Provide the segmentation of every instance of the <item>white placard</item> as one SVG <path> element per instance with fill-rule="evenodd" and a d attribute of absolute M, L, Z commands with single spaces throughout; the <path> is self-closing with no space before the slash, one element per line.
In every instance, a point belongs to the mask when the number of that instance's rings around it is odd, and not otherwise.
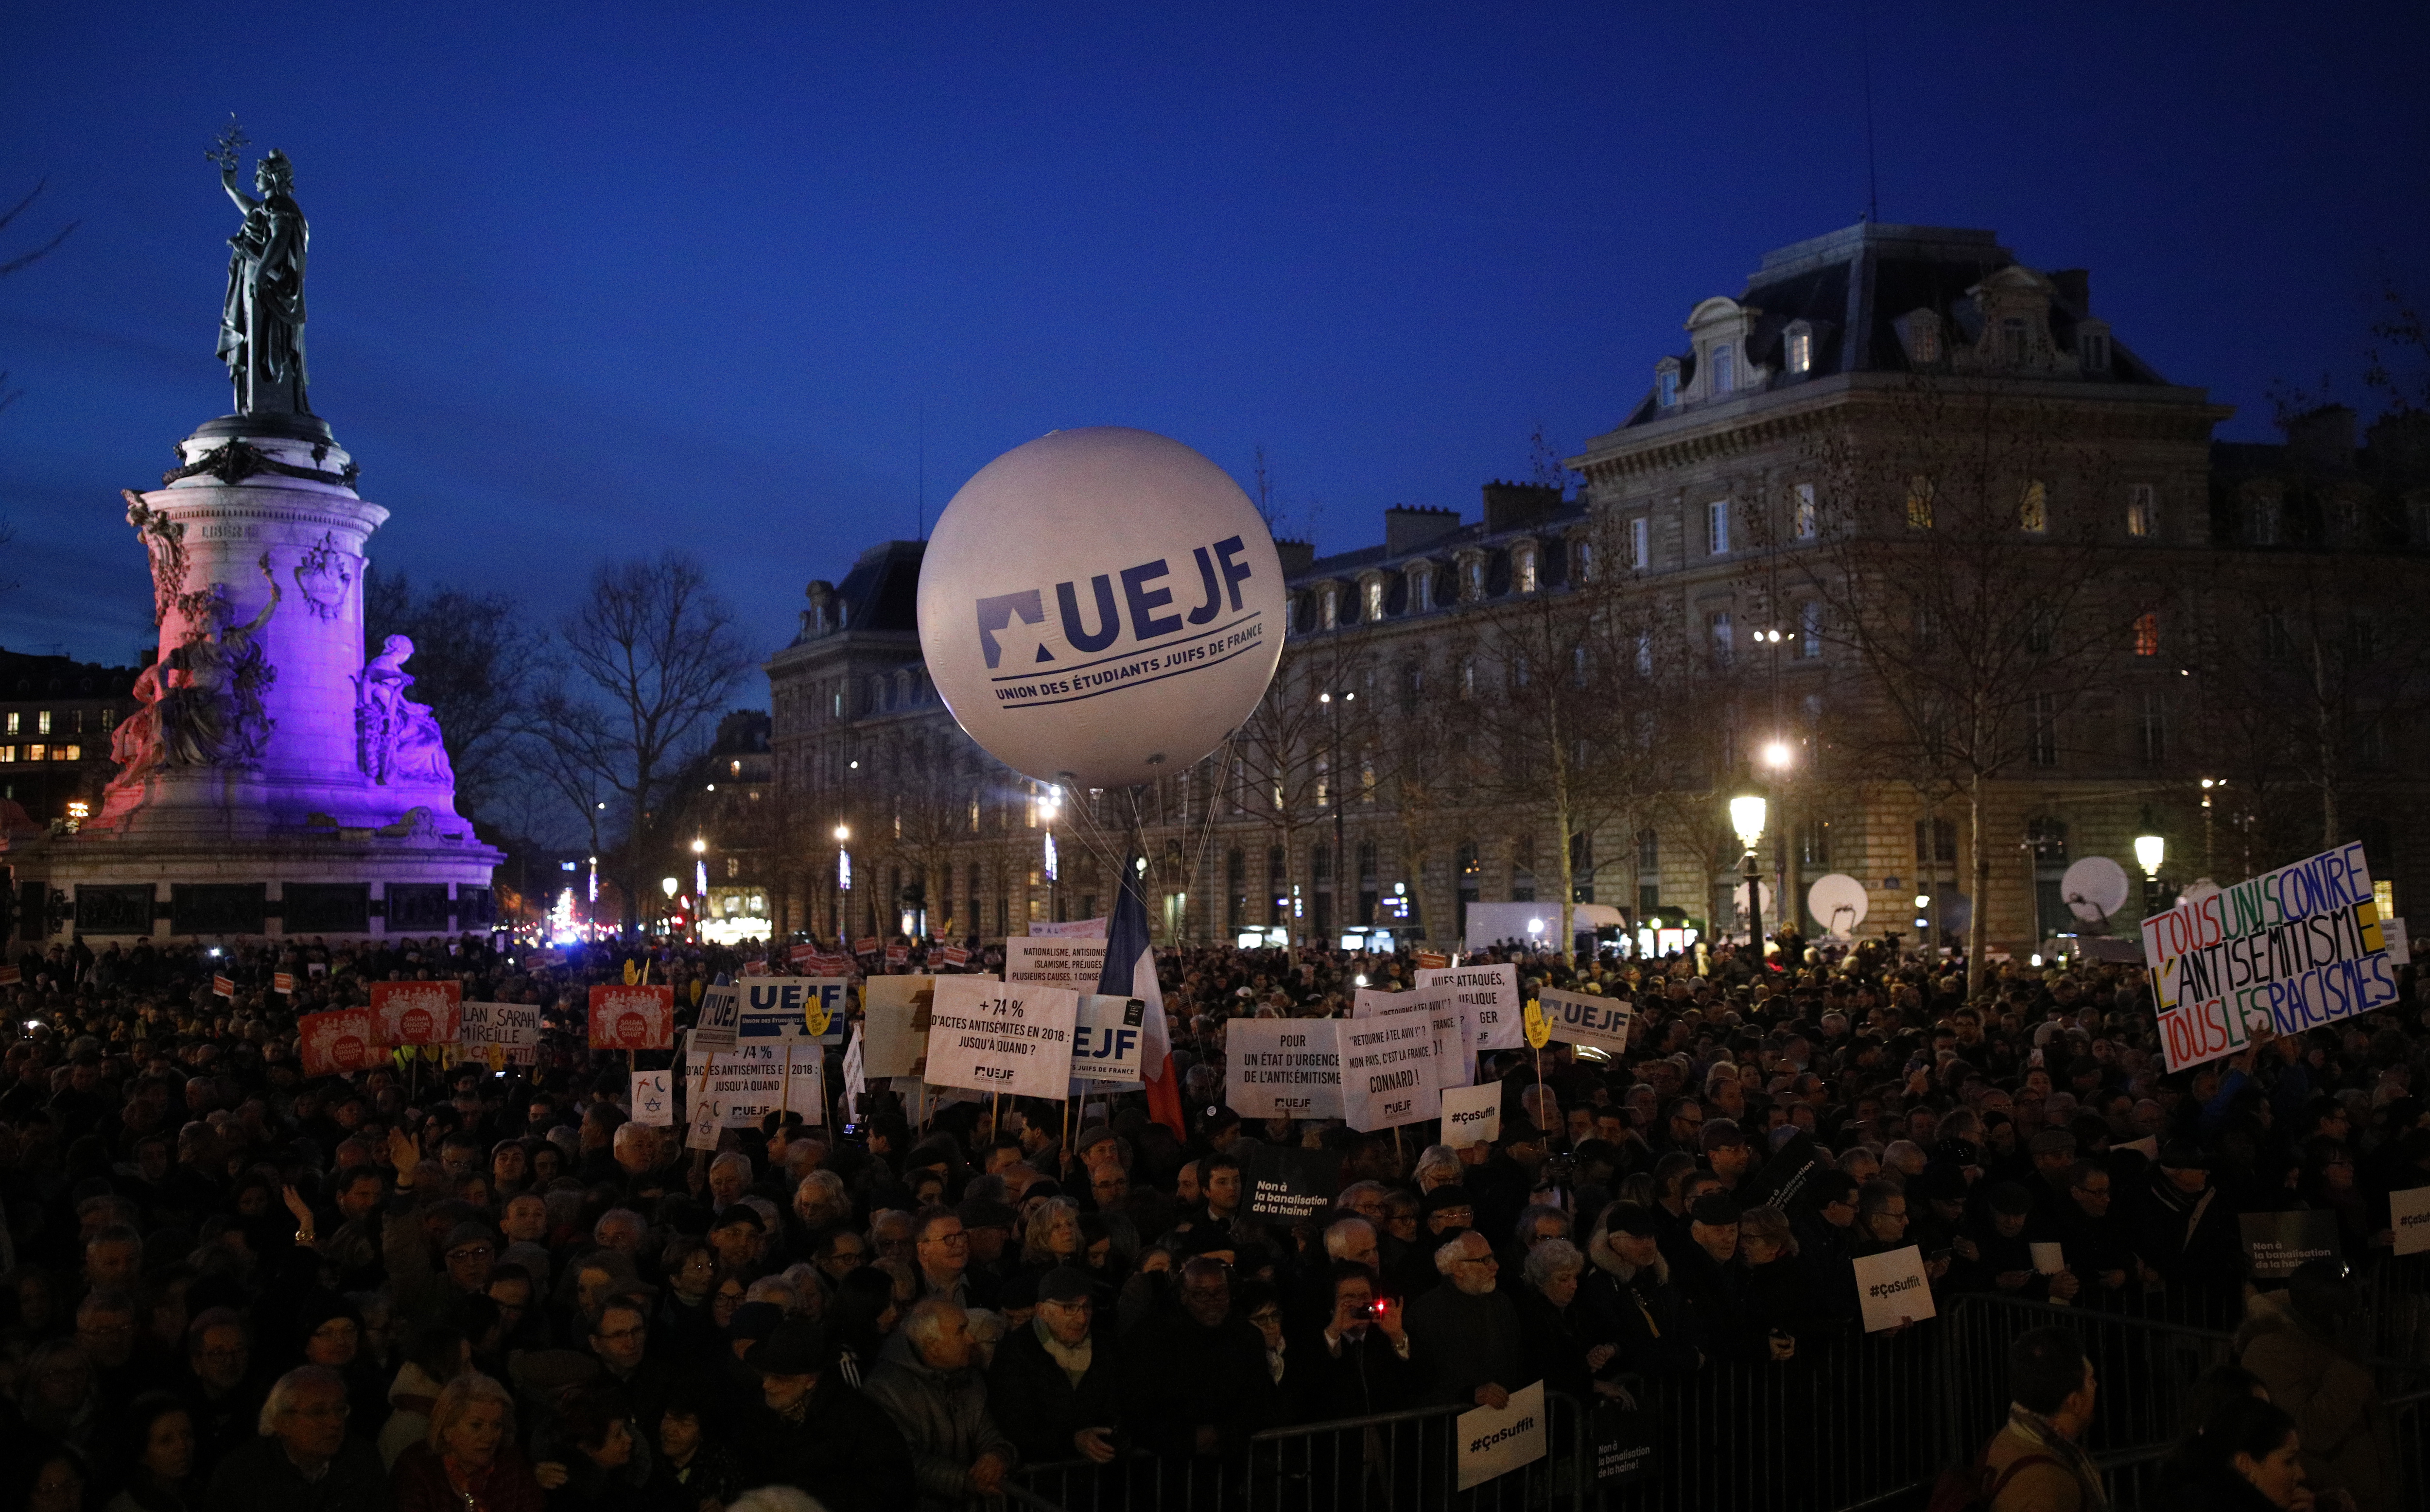
<path fill-rule="evenodd" d="M 2037 1273 L 2045 1276 L 2055 1275 L 2066 1269 L 2062 1243 L 2056 1241 L 2032 1241 L 2028 1245 L 2031 1264 Z"/>
<path fill-rule="evenodd" d="M 1489 1083 L 1482 1086 L 1443 1088 L 1440 1093 L 1442 1126 L 1442 1142 L 1456 1150 L 1498 1139 L 1503 1088 L 1500 1083 Z"/>
<path fill-rule="evenodd" d="M 2394 1254 L 2401 1255 L 2430 1252 L 2430 1187 L 2390 1192 L 2389 1198 Z"/>
<path fill-rule="evenodd" d="M 1107 938 L 1107 917 L 1059 922 L 1033 922 L 1027 926 L 1028 938 L 1076 939 L 1103 939 Z"/>
<path fill-rule="evenodd" d="M 822 1042 L 812 1041 L 786 1047 L 787 1063 L 784 1098 L 779 1110 L 799 1114 L 805 1125 L 824 1125 L 825 1109 L 824 1048 Z"/>
<path fill-rule="evenodd" d="M 1082 993 L 1095 993 L 1101 981 L 1107 942 L 1101 937 L 1014 937 L 1005 942 L 1004 982 L 1015 987 L 1061 987 Z"/>
<path fill-rule="evenodd" d="M 1123 996 L 1100 995 L 1091 991 L 1079 993 L 1072 1055 L 1072 1094 L 1110 1089 L 1141 1089 L 1145 1001 Z"/>
<path fill-rule="evenodd" d="M 1865 1332 L 1877 1332 L 1938 1316 L 1921 1250 L 1911 1244 L 1894 1251 L 1856 1257 L 1853 1262 Z"/>
<path fill-rule="evenodd" d="M 925 1054 L 933 990 L 937 976 L 922 974 L 869 977 L 863 984 L 865 1075 L 872 1078 L 919 1077 Z"/>
<path fill-rule="evenodd" d="M 1423 993 L 1400 994 L 1407 999 L 1341 1026 L 1343 1100 L 1347 1122 L 1358 1132 L 1371 1132 L 1439 1117 L 1438 1066 L 1434 1053 L 1432 1004 Z"/>
<path fill-rule="evenodd" d="M 2157 1136 L 2148 1136 L 2141 1138 L 2111 1145 L 2113 1150 L 2129 1150 L 2140 1153 L 2148 1160 L 2156 1161 L 2159 1148 Z"/>
<path fill-rule="evenodd" d="M 863 1030 L 858 1026 L 854 1026 L 843 1060 L 842 1074 L 845 1100 L 844 1108 L 847 1122 L 857 1123 L 866 1120 L 868 1105 L 868 1088 L 863 1055 Z"/>
<path fill-rule="evenodd" d="M 980 976 L 948 975 L 934 979 L 924 1080 L 928 1085 L 1058 1100 L 1067 1095 L 1078 996 L 1069 989 L 1018 987 Z"/>
<path fill-rule="evenodd" d="M 1626 1000 L 1548 989 L 1540 989 L 1538 1000 L 1549 1026 L 1552 1040 L 1604 1049 L 1616 1056 L 1625 1053 L 1634 1006 Z"/>
<path fill-rule="evenodd" d="M 738 1035 L 740 1043 L 798 1043 L 815 1039 L 839 1041 L 847 1012 L 849 982 L 841 977 L 744 976 L 740 983 L 741 999 Z M 815 1033 L 811 1027 L 813 1019 L 821 1025 Z"/>
<path fill-rule="evenodd" d="M 675 1122 L 672 1070 L 658 1070 L 645 1072 L 638 1072 L 631 1073 L 630 1110 L 632 1121 L 641 1125 L 653 1127 L 672 1127 Z"/>
<path fill-rule="evenodd" d="M 1343 1117 L 1340 1032 L 1346 1025 L 1339 1020 L 1238 1019 L 1225 1023 L 1226 1105 L 1242 1119 L 1276 1118 L 1326 1119 Z"/>
<path fill-rule="evenodd" d="M 735 986 L 710 986 L 703 991 L 695 1022 L 686 1042 L 688 1048 L 717 1052 L 731 1051 L 736 1044 L 741 991 Z"/>
<path fill-rule="evenodd" d="M 1508 1393 L 1507 1406 L 1498 1409 L 1481 1406 L 1458 1415 L 1457 1489 L 1464 1491 L 1543 1458 L 1548 1451 L 1544 1387 L 1541 1380 Z"/>
<path fill-rule="evenodd" d="M 1416 974 L 1419 989 L 1443 985 L 1457 989 L 1462 1005 L 1468 1009 L 1477 1051 L 1513 1049 L 1524 1043 L 1521 1019 L 1522 1007 L 1516 965 L 1506 964 L 1422 970 Z"/>
<path fill-rule="evenodd" d="M 787 1047 L 780 1044 L 746 1044 L 733 1052 L 687 1052 L 685 1071 L 692 1089 L 695 1120 L 706 1110 L 717 1128 L 756 1128 L 766 1113 L 780 1109 L 786 1097 L 785 1073 Z"/>
<path fill-rule="evenodd" d="M 476 1057 L 493 1046 L 504 1051 L 508 1062 L 535 1065 L 541 1038 L 541 1008 L 538 1005 L 465 1001 L 461 1005 L 461 1047 L 469 1057 Z"/>

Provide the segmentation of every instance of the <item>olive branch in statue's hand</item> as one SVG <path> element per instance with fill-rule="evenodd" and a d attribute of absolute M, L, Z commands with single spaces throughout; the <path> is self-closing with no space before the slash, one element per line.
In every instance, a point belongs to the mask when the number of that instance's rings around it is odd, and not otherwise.
<path fill-rule="evenodd" d="M 234 174 L 238 168 L 242 151 L 251 144 L 233 111 L 226 125 L 222 128 L 211 148 L 207 151 L 207 158 L 219 164 L 223 174 Z"/>

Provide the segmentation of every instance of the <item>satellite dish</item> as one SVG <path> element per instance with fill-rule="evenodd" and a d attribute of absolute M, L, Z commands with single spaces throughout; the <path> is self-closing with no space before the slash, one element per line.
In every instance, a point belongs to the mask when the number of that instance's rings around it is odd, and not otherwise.
<path fill-rule="evenodd" d="M 2069 867 L 2060 881 L 2061 897 L 2074 917 L 2087 923 L 2104 924 L 2124 906 L 2129 894 L 2129 880 L 2124 870 L 2109 857 L 2096 856 L 2084 857 Z"/>
<path fill-rule="evenodd" d="M 1867 891 L 1862 883 L 1844 873 L 1834 872 L 1817 878 L 1809 888 L 1806 898 L 1808 913 L 1833 937 L 1850 937 L 1866 917 L 1869 907 Z"/>

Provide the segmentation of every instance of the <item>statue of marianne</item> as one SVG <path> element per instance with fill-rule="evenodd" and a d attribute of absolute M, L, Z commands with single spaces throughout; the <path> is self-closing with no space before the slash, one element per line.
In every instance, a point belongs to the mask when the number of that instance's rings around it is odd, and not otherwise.
<path fill-rule="evenodd" d="M 257 200 L 239 190 L 233 154 L 222 161 L 223 187 L 245 218 L 238 233 L 227 240 L 232 248 L 217 353 L 229 368 L 237 414 L 308 413 L 304 336 L 306 310 L 304 288 L 308 239 L 308 224 L 292 194 L 292 165 L 283 153 L 274 149 L 259 160 L 254 180 L 262 197 Z"/>

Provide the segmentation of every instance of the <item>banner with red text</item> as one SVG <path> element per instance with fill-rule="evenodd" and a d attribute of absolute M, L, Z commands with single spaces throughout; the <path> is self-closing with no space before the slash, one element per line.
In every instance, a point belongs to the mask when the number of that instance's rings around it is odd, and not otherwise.
<path fill-rule="evenodd" d="M 671 1048 L 674 1023 L 673 988 L 663 985 L 635 985 L 608 984 L 591 986 L 589 995 L 589 1043 L 591 1048 L 633 1050 Z"/>

